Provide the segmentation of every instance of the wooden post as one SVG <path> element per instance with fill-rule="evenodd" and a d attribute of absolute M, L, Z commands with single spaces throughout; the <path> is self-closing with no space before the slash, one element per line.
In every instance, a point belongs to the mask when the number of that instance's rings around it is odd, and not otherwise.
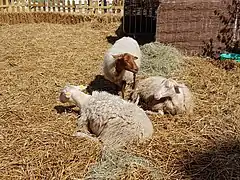
<path fill-rule="evenodd" d="M 54 13 L 56 11 L 56 7 L 55 6 L 56 2 L 53 0 L 52 1 L 52 8 Z"/>
<path fill-rule="evenodd" d="M 31 0 L 28 0 L 28 4 L 29 12 L 31 12 Z"/>
<path fill-rule="evenodd" d="M 0 0 L 0 8 L 0 12 L 3 11 L 3 7 L 2 9 L 1 7 L 3 4 L 3 0 Z"/>
<path fill-rule="evenodd" d="M 71 12 L 71 7 L 70 0 L 67 1 L 68 12 Z"/>
<path fill-rule="evenodd" d="M 88 7 L 88 14 L 90 12 L 91 13 L 93 9 L 92 8 L 92 0 L 88 0 L 89 4 L 88 2 L 89 9 Z"/>
<path fill-rule="evenodd" d="M 36 11 L 36 0 L 32 0 L 35 1 L 33 3 L 33 7 L 35 13 Z"/>
<path fill-rule="evenodd" d="M 16 0 L 16 5 L 17 7 L 16 8 L 17 12 L 20 12 L 20 0 Z"/>
<path fill-rule="evenodd" d="M 11 12 L 15 12 L 15 5 L 14 0 L 11 0 L 10 2 L 11 8 Z"/>
<path fill-rule="evenodd" d="M 57 0 L 58 12 L 61 12 L 60 4 L 60 0 Z"/>
<path fill-rule="evenodd" d="M 63 7 L 63 12 L 65 12 L 65 0 L 63 0 L 63 6 L 62 9 Z"/>
<path fill-rule="evenodd" d="M 38 11 L 41 11 L 41 7 L 43 3 L 42 0 L 38 0 L 37 4 L 38 8 L 37 6 Z"/>
<path fill-rule="evenodd" d="M 51 6 L 52 2 L 49 0 L 48 1 L 48 12 L 51 12 Z"/>
<path fill-rule="evenodd" d="M 72 1 L 73 12 L 76 12 L 76 7 L 75 0 Z"/>
<path fill-rule="evenodd" d="M 42 9 L 45 13 L 46 9 L 47 3 L 46 1 L 48 0 L 43 0 L 43 5 Z"/>

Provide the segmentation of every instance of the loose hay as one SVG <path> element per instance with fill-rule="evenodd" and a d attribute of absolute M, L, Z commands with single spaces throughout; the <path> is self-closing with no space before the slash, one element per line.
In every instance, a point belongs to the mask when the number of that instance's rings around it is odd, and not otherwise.
<path fill-rule="evenodd" d="M 107 29 L 115 29 L 110 25 L 101 26 L 107 28 L 95 29 L 91 27 L 95 24 L 87 24 L 83 23 L 80 25 L 36 24 L 25 25 L 21 24 L 12 26 L 6 25 L 0 26 L 0 85 L 1 83 L 0 97 L 1 102 L 0 109 L 0 156 L 1 160 L 0 165 L 0 177 L 4 179 L 65 179 L 82 178 L 87 171 L 88 166 L 96 162 L 100 152 L 99 145 L 90 141 L 83 140 L 70 137 L 73 133 L 76 127 L 76 121 L 77 115 L 72 113 L 68 114 L 64 113 L 58 114 L 56 110 L 63 106 L 57 99 L 61 88 L 68 82 L 74 84 L 86 84 L 98 74 L 100 69 L 99 64 L 105 51 L 110 45 L 102 38 L 110 34 Z M 101 48 L 95 42 L 101 43 Z"/>
<path fill-rule="evenodd" d="M 240 70 L 238 66 L 230 72 L 215 66 L 209 61 L 198 58 L 184 58 L 184 64 L 182 72 L 177 77 L 188 85 L 193 92 L 196 104 L 194 116 L 181 115 L 175 116 L 150 116 L 153 122 L 155 132 L 152 140 L 135 147 L 128 147 L 128 154 L 119 157 L 128 156 L 131 160 L 129 164 L 122 159 L 118 159 L 116 166 L 111 166 L 110 160 L 116 158 L 111 156 L 100 162 L 101 154 L 100 145 L 84 139 L 76 139 L 70 136 L 76 128 L 76 115 L 72 113 L 57 114 L 56 106 L 61 107 L 62 105 L 57 99 L 60 89 L 68 82 L 72 84 L 88 84 L 100 73 L 104 53 L 110 45 L 106 42 L 106 37 L 113 34 L 119 23 L 105 24 L 97 24 L 84 23 L 77 25 L 65 25 L 40 23 L 36 24 L 0 25 L 0 85 L 0 128 L 0 173 L 1 179 L 80 179 L 88 176 L 93 169 L 100 174 L 107 171 L 103 168 L 110 165 L 113 171 L 121 169 L 127 163 L 128 167 L 117 173 L 123 179 L 190 179 L 232 179 L 240 177 L 240 158 L 239 147 L 235 144 L 239 144 L 240 124 L 239 120 L 240 114 Z M 155 177 L 151 174 L 155 169 L 160 170 L 160 176 Z M 154 166 L 149 166 L 148 162 Z"/>
<path fill-rule="evenodd" d="M 142 46 L 141 45 L 141 49 L 143 53 L 143 58 L 141 68 L 141 73 L 145 75 L 150 75 L 155 76 L 153 75 L 167 76 L 171 76 L 171 75 L 175 70 L 179 70 L 180 67 L 181 69 L 181 64 L 183 61 L 183 57 L 180 51 L 173 47 L 169 45 L 165 45 L 158 42 L 152 42 L 154 43 L 149 43 Z"/>
<path fill-rule="evenodd" d="M 154 168 L 153 164 L 148 160 L 142 157 L 139 157 L 134 155 L 129 152 L 121 150 L 107 150 L 109 151 L 104 151 L 100 161 L 92 166 L 89 170 L 85 179 L 105 180 L 106 179 L 149 179 L 161 179 L 163 178 L 161 174 L 158 170 Z"/>

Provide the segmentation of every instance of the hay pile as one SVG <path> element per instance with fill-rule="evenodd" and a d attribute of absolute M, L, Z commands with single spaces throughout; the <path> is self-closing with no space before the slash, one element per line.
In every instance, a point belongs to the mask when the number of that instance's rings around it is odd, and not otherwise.
<path fill-rule="evenodd" d="M 86 176 L 85 179 L 93 179 L 98 180 L 113 179 L 155 179 L 160 178 L 162 179 L 163 177 L 158 169 L 154 168 L 153 164 L 148 160 L 143 157 L 137 156 L 133 154 L 130 152 L 122 150 L 107 150 L 109 151 L 104 151 L 100 160 L 89 169 L 89 171 Z"/>
<path fill-rule="evenodd" d="M 152 42 L 154 43 L 149 43 L 142 46 L 141 45 L 141 49 L 143 53 L 143 59 L 141 69 L 141 74 L 145 75 L 149 75 L 153 76 L 157 75 L 164 76 L 171 76 L 174 71 L 180 69 L 182 65 L 183 60 L 183 56 L 180 51 L 170 45 L 165 45 L 158 42 Z"/>
<path fill-rule="evenodd" d="M 106 176 L 107 169 L 120 178 L 127 179 L 238 179 L 240 175 L 240 150 L 239 146 L 240 134 L 240 93 L 240 69 L 238 65 L 234 70 L 227 71 L 218 67 L 206 60 L 198 58 L 184 58 L 183 70 L 177 75 L 178 79 L 186 83 L 193 92 L 196 105 L 195 112 L 193 116 L 179 115 L 173 117 L 169 115 L 163 116 L 150 116 L 154 126 L 155 132 L 152 140 L 133 147 L 127 147 L 126 151 L 130 153 L 114 156 L 101 156 L 101 149 L 99 144 L 83 139 L 76 139 L 69 136 L 74 132 L 76 125 L 76 114 L 67 110 L 57 99 L 60 90 L 67 82 L 71 84 L 88 84 L 100 73 L 104 52 L 111 46 L 106 40 L 107 36 L 113 35 L 119 23 L 103 24 L 97 22 L 93 24 L 83 23 L 78 25 L 40 24 L 22 24 L 10 26 L 6 25 L 0 26 L 0 85 L 0 118 L 0 173 L 2 179 L 70 179 L 101 175 Z M 116 160 L 117 164 L 113 164 L 117 156 L 122 157 Z M 124 161 L 125 156 L 130 162 Z M 157 172 L 158 177 L 153 176 Z"/>

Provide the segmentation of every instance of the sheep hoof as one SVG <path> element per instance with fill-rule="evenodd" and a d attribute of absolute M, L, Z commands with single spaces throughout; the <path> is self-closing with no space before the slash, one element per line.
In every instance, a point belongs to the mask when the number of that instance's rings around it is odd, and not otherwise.
<path fill-rule="evenodd" d="M 98 138 L 92 137 L 91 136 L 81 132 L 77 132 L 72 135 L 76 137 L 81 137 L 89 139 L 94 141 L 97 142 L 99 141 Z"/>
<path fill-rule="evenodd" d="M 121 92 L 121 96 L 123 100 L 125 98 L 124 93 L 125 92 Z"/>
<path fill-rule="evenodd" d="M 147 114 L 154 115 L 164 115 L 164 112 L 159 110 L 158 112 L 155 112 L 147 110 L 145 111 Z"/>
<path fill-rule="evenodd" d="M 159 109 L 157 114 L 164 115 L 164 112 L 160 110 Z"/>

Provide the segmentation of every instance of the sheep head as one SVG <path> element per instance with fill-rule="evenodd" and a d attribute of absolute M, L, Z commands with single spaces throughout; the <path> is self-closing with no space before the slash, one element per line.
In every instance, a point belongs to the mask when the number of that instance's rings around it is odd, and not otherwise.
<path fill-rule="evenodd" d="M 169 78 L 169 79 L 164 80 L 161 85 L 159 89 L 154 93 L 154 99 L 159 100 L 162 98 L 167 97 L 171 97 L 176 94 L 179 94 L 180 92 L 179 87 L 180 87 L 177 82 L 172 79 Z"/>
<path fill-rule="evenodd" d="M 135 61 L 135 60 L 139 58 L 135 56 L 128 53 L 123 53 L 125 54 L 112 55 L 116 62 L 116 71 L 119 73 L 123 71 L 124 70 L 130 71 L 131 72 L 135 74 L 137 73 L 139 69 Z"/>
<path fill-rule="evenodd" d="M 81 102 L 77 102 L 75 101 L 79 101 L 79 99 L 81 96 L 84 100 L 85 95 L 86 96 L 88 95 L 82 92 L 82 91 L 86 89 L 87 87 L 88 86 L 79 85 L 81 86 L 67 85 L 61 90 L 60 96 L 59 98 L 60 102 L 64 103 L 69 102 L 74 102 L 75 104 L 79 104 Z"/>

